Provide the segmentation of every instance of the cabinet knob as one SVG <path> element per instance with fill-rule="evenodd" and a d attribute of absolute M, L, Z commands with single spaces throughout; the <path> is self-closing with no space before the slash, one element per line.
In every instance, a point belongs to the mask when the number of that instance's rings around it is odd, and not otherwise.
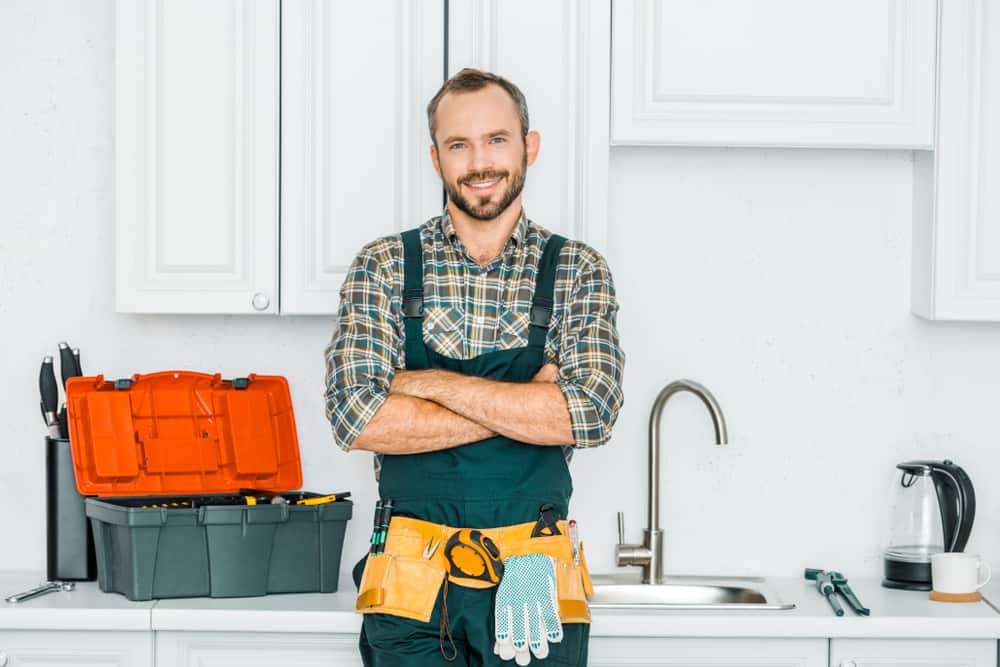
<path fill-rule="evenodd" d="M 268 296 L 263 293 L 259 292 L 254 294 L 252 301 L 253 308 L 259 311 L 265 310 L 269 307 L 270 303 Z M 1 664 L 0 667 L 4 667 Z"/>
<path fill-rule="evenodd" d="M 840 667 L 857 667 L 857 663 L 853 660 L 844 660 L 840 662 Z"/>

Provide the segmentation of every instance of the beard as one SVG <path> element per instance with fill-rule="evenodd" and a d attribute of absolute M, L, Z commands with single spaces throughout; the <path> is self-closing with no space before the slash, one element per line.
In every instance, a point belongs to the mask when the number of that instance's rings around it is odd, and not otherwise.
<path fill-rule="evenodd" d="M 513 201 L 520 195 L 524 187 L 527 165 L 525 152 L 522 156 L 520 168 L 512 173 L 504 170 L 494 170 L 471 173 L 453 183 L 443 179 L 443 183 L 449 199 L 460 210 L 474 219 L 486 221 L 495 219 L 508 208 Z M 495 192 L 485 196 L 473 195 L 469 197 L 463 195 L 461 187 L 464 183 L 489 181 L 499 178 L 508 184 L 496 203 L 491 202 Z"/>

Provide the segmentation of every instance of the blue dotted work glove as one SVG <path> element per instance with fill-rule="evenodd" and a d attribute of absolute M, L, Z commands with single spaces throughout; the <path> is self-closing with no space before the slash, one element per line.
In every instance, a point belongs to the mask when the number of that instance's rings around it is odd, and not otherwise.
<path fill-rule="evenodd" d="M 558 612 L 556 574 L 553 558 L 543 553 L 508 557 L 504 562 L 503 574 L 498 586 L 495 604 L 495 643 L 494 652 L 503 660 L 515 660 L 518 666 L 529 665 L 532 653 L 537 660 L 547 658 L 549 651 L 548 643 L 559 643 L 564 636 Z"/>

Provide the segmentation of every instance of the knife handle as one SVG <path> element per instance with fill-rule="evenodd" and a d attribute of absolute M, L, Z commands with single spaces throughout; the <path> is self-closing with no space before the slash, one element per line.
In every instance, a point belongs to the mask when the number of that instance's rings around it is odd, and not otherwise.
<path fill-rule="evenodd" d="M 67 411 L 66 405 L 64 403 L 58 415 L 58 430 L 60 437 L 64 439 L 69 438 Z"/>
<path fill-rule="evenodd" d="M 80 348 L 72 348 L 72 353 L 74 358 L 75 366 L 75 376 L 83 376 L 81 363 L 80 358 Z"/>
<path fill-rule="evenodd" d="M 56 412 L 58 408 L 58 385 L 55 377 L 53 365 L 53 357 L 49 356 L 45 356 L 41 366 L 39 378 L 39 388 L 43 410 L 45 414 L 47 423 L 50 425 L 54 422 Z"/>
<path fill-rule="evenodd" d="M 71 349 L 66 342 L 59 342 L 60 366 L 60 372 L 64 389 L 68 378 L 75 376 L 76 370 L 76 363 Z"/>

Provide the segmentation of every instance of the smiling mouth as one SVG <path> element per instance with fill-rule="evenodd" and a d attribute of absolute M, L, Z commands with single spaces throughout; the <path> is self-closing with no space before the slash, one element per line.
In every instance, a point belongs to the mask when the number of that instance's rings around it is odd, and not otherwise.
<path fill-rule="evenodd" d="M 486 192 L 494 188 L 502 179 L 502 177 L 498 177 L 490 180 L 476 182 L 468 181 L 463 184 L 464 185 L 471 190 L 475 192 Z"/>

